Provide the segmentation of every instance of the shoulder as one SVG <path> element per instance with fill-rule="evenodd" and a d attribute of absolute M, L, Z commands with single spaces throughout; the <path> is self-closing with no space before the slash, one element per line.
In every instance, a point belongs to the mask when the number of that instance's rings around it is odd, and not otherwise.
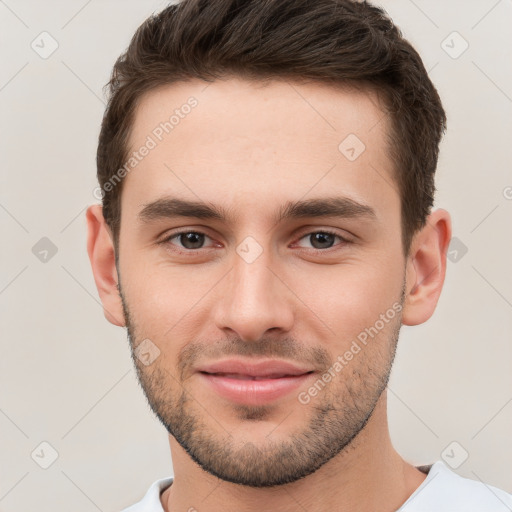
<path fill-rule="evenodd" d="M 160 500 L 160 494 L 171 485 L 173 481 L 173 477 L 166 477 L 153 482 L 144 496 L 142 500 L 122 510 L 121 512 L 164 512 Z"/>
<path fill-rule="evenodd" d="M 481 482 L 460 476 L 449 468 L 443 461 L 437 461 L 432 465 L 427 477 L 397 512 L 445 512 L 510 512 L 512 508 L 512 495 L 503 490 Z"/>

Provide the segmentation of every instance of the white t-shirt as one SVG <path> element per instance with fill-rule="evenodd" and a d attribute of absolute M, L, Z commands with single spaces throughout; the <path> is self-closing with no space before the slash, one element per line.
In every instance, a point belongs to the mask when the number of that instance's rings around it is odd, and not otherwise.
<path fill-rule="evenodd" d="M 447 467 L 443 461 L 439 460 L 432 465 L 427 477 L 409 498 L 396 512 L 512 512 L 512 495 L 502 490 L 484 483 L 460 476 Z M 160 500 L 160 493 L 172 484 L 173 478 L 169 477 L 154 482 L 141 501 L 123 510 L 122 512 L 164 512 Z"/>

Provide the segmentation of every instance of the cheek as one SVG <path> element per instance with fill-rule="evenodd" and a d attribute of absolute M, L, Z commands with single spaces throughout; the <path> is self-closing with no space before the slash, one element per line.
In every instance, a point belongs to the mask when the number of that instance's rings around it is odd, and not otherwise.
<path fill-rule="evenodd" d="M 378 260 L 370 264 L 363 264 L 359 261 L 348 265 L 329 266 L 308 275 L 301 275 L 300 271 L 294 272 L 294 290 L 312 312 L 330 327 L 332 335 L 346 342 L 356 338 L 359 333 L 372 326 L 381 318 L 381 314 L 385 315 L 387 321 L 384 330 L 388 328 L 389 320 L 395 317 L 400 304 L 403 276 L 403 270 L 400 266 L 387 261 Z"/>
<path fill-rule="evenodd" d="M 131 261 L 125 260 L 125 264 L 121 271 L 124 295 L 136 324 L 138 337 L 151 337 L 162 342 L 172 339 L 183 339 L 191 327 L 200 308 L 201 300 L 205 298 L 222 275 L 218 270 L 206 266 L 201 269 L 197 266 L 173 266 L 161 259 L 157 261 L 137 260 L 134 257 Z"/>

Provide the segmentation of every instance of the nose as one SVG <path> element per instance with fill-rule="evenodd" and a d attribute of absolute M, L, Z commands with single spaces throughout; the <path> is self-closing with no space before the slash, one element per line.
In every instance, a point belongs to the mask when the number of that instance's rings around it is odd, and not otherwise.
<path fill-rule="evenodd" d="M 282 272 L 276 265 L 272 265 L 271 259 L 268 255 L 268 251 L 264 251 L 255 261 L 247 262 L 237 254 L 234 255 L 234 267 L 227 275 L 219 292 L 215 313 L 215 322 L 218 328 L 231 334 L 235 332 L 242 340 L 250 342 L 260 340 L 271 329 L 276 335 L 279 331 L 286 332 L 291 330 L 294 320 L 294 311 L 293 294 L 287 286 L 290 286 Z"/>

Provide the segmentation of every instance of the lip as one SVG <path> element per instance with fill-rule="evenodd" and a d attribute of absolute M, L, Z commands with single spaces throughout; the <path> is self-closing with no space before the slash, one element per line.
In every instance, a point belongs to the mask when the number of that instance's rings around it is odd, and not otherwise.
<path fill-rule="evenodd" d="M 217 393 L 230 401 L 250 405 L 261 405 L 285 396 L 301 385 L 316 372 L 311 368 L 301 367 L 287 361 L 271 360 L 266 360 L 255 362 L 231 359 L 203 366 L 197 369 L 198 376 Z"/>
<path fill-rule="evenodd" d="M 240 359 L 230 359 L 217 362 L 199 367 L 197 371 L 213 374 L 213 373 L 236 374 L 262 378 L 266 377 L 289 376 L 298 376 L 315 370 L 309 367 L 301 367 L 287 361 L 272 359 L 261 360 L 257 362 Z"/>

